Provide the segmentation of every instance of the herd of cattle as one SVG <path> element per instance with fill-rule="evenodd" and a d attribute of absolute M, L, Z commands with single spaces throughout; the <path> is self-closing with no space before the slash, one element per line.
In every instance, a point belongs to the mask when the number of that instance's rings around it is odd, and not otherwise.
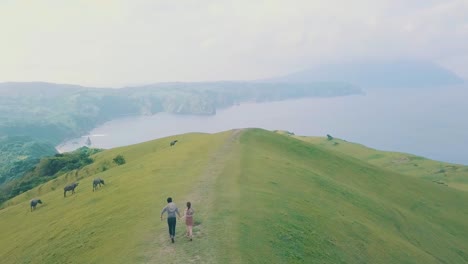
<path fill-rule="evenodd" d="M 78 182 L 74 182 L 74 183 L 68 185 L 64 187 L 64 197 L 66 197 L 66 193 L 69 191 L 71 191 L 73 195 L 75 191 L 75 189 L 79 184 Z M 99 187 L 101 187 L 101 185 L 105 185 L 104 180 L 103 180 L 99 178 L 95 178 L 93 181 L 93 192 Z M 36 198 L 37 199 L 32 199 L 30 202 L 31 212 L 36 208 L 37 204 L 42 204 L 42 202 L 40 199 Z"/>
<path fill-rule="evenodd" d="M 79 183 L 78 182 L 74 182 L 74 183 L 68 185 L 64 187 L 64 197 L 66 197 L 66 193 L 69 191 L 71 191 L 73 195 L 74 193 L 74 191 L 76 187 L 77 187 Z M 101 187 L 101 185 L 104 185 L 104 180 L 103 180 L 99 178 L 95 178 L 93 181 L 93 192 L 98 188 L 96 187 Z M 30 201 L 31 211 L 31 212 L 36 208 L 37 204 L 42 204 L 42 202 L 41 200 L 36 198 L 37 199 L 33 199 Z M 171 141 L 170 144 L 171 147 L 175 145 L 178 141 L 179 140 L 173 140 L 175 141 Z"/>

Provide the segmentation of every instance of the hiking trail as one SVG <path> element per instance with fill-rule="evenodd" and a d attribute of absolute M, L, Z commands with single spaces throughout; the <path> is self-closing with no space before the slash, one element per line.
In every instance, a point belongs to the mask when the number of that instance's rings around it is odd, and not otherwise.
<path fill-rule="evenodd" d="M 230 159 L 234 145 L 238 143 L 243 129 L 234 129 L 221 146 L 210 155 L 207 165 L 202 172 L 197 182 L 190 193 L 177 201 L 186 201 L 190 200 L 194 206 L 195 214 L 193 232 L 194 239 L 193 243 L 200 243 L 196 240 L 209 239 L 206 235 L 206 230 L 203 223 L 199 224 L 199 219 L 209 216 L 208 212 L 212 211 L 214 199 L 211 194 L 217 178 L 223 171 L 226 162 Z M 145 263 L 155 263 L 159 262 L 170 263 L 178 263 L 182 262 L 195 263 L 217 263 L 215 257 L 206 253 L 201 256 L 190 251 L 184 249 L 188 246 L 186 242 L 185 231 L 185 219 L 177 219 L 176 234 L 176 241 L 173 245 L 170 241 L 167 230 L 166 218 L 162 218 L 164 223 L 158 231 L 159 234 L 155 234 L 153 241 L 149 242 L 152 246 L 152 250 L 145 255 Z M 182 216 L 185 208 L 185 203 L 176 203 Z M 196 209 L 201 207 L 203 203 L 203 212 Z M 157 214 L 154 221 L 159 221 Z"/>

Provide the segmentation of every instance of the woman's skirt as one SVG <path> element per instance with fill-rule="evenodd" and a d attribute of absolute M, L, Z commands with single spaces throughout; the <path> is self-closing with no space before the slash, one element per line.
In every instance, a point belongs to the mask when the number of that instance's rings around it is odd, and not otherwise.
<path fill-rule="evenodd" d="M 186 225 L 191 226 L 193 226 L 193 217 L 192 216 L 188 217 L 187 215 L 185 222 L 186 222 Z"/>

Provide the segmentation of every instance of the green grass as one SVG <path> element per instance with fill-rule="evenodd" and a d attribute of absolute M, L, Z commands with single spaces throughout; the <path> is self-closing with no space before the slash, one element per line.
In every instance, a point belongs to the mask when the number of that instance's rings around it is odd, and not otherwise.
<path fill-rule="evenodd" d="M 295 138 L 308 142 L 326 149 L 349 155 L 377 166 L 386 169 L 407 175 L 419 177 L 430 181 L 434 183 L 443 185 L 465 191 L 468 191 L 468 166 L 437 161 L 405 153 L 382 151 L 369 148 L 359 144 L 349 142 L 339 139 L 328 140 L 323 137 L 313 137 L 295 136 Z"/>
<path fill-rule="evenodd" d="M 319 145 L 259 129 L 246 129 L 213 134 L 186 134 L 102 152 L 95 155 L 95 163 L 43 185 L 10 201 L 7 207 L 0 211 L 0 254 L 2 263 L 464 263 L 468 262 L 468 209 L 466 205 L 468 193 L 428 181 L 394 172 Z M 169 242 L 166 222 L 159 221 L 159 214 L 168 196 L 172 196 L 182 210 L 185 201 L 192 200 L 195 212 L 194 242 L 189 242 L 184 236 L 184 223 L 178 220 L 175 245 Z M 75 194 L 63 197 L 63 185 L 78 179 L 80 183 Z M 33 213 L 29 211 L 28 199 L 39 196 L 44 202 Z M 91 182 L 93 177 L 102 177 L 107 184 L 93 194 Z M 111 161 L 118 155 L 123 155 L 127 162 L 119 167 Z M 169 141 L 179 139 L 175 147 L 169 147 Z"/>

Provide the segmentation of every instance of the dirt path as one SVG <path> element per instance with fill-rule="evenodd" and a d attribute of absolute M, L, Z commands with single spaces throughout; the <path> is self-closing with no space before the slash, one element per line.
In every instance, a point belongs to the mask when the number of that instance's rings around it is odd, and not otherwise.
<path fill-rule="evenodd" d="M 217 151 L 213 153 L 208 162 L 207 166 L 203 172 L 199 182 L 195 187 L 193 192 L 186 197 L 189 198 L 197 204 L 202 201 L 205 203 L 212 200 L 209 196 L 210 191 L 217 177 L 222 171 L 224 168 L 225 161 L 229 160 L 230 156 L 228 154 L 232 149 L 234 144 L 238 141 L 241 134 L 242 129 L 236 129 L 232 130 L 231 134 L 224 143 Z"/>
<path fill-rule="evenodd" d="M 224 143 L 216 151 L 212 153 L 205 168 L 199 178 L 198 182 L 194 187 L 192 192 L 179 201 L 191 200 L 194 205 L 200 205 L 203 201 L 203 212 L 196 212 L 195 225 L 193 230 L 195 239 L 205 239 L 205 229 L 202 223 L 197 223 L 197 218 L 202 218 L 210 212 L 213 207 L 214 200 L 211 194 L 217 178 L 223 171 L 226 161 L 230 159 L 230 153 L 233 148 L 234 144 L 238 143 L 242 129 L 236 129 L 231 131 L 231 135 L 228 136 Z M 148 254 L 145 258 L 147 263 L 157 263 L 161 262 L 170 263 L 217 263 L 214 256 L 201 256 L 192 250 L 187 249 L 186 246 L 180 244 L 176 247 L 168 241 L 167 226 L 163 225 L 164 228 L 160 231 L 158 236 L 150 243 L 156 246 L 153 251 Z M 185 230 L 185 225 L 183 221 L 179 220 L 177 226 L 176 245 L 178 240 L 185 239 L 179 235 Z M 171 260 L 164 261 L 168 256 L 172 256 Z M 178 209 L 186 208 L 181 203 Z"/>

